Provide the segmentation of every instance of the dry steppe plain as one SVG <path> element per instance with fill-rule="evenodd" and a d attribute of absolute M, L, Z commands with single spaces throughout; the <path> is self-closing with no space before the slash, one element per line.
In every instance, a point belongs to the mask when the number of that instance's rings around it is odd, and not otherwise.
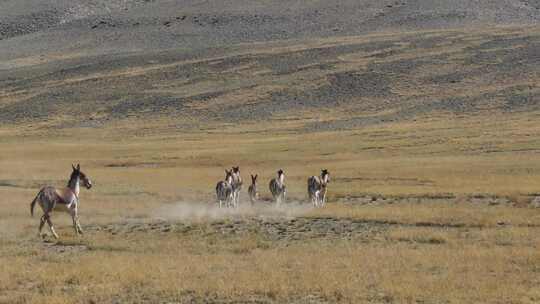
<path fill-rule="evenodd" d="M 0 2 L 0 292 L 0 303 L 540 303 L 540 145 L 540 33 L 537 1 L 455 1 L 452 5 L 427 1 L 341 1 L 335 2 L 230 1 L 217 5 L 195 1 L 59 1 L 48 3 L 29 0 Z M 37 237 L 38 217 L 30 218 L 29 203 L 43 185 L 65 186 L 73 163 L 78 163 L 95 184 L 91 190 L 82 189 L 80 212 L 85 236 L 75 237 L 68 214 L 55 214 L 53 218 L 61 239 Z M 239 165 L 245 181 L 251 173 L 259 173 L 261 202 L 251 207 L 247 202 L 247 184 L 242 191 L 243 206 L 236 210 L 219 210 L 214 203 L 214 185 L 232 165 Z M 331 172 L 327 206 L 316 210 L 306 203 L 306 178 L 323 168 Z M 279 168 L 285 169 L 289 203 L 278 209 L 269 202 L 268 182 Z"/>

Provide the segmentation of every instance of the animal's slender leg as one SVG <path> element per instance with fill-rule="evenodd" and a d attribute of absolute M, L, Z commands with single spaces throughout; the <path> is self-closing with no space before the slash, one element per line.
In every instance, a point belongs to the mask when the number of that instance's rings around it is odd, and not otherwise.
<path fill-rule="evenodd" d="M 58 239 L 59 238 L 53 226 L 53 224 L 50 218 L 50 214 L 49 216 L 47 213 L 46 220 L 49 226 L 51 232 L 56 239 Z"/>
<path fill-rule="evenodd" d="M 38 234 L 40 237 L 44 237 L 43 236 L 41 232 L 44 225 L 46 221 L 45 217 L 46 219 L 45 213 L 40 219 L 40 223 L 39 227 Z"/>
<path fill-rule="evenodd" d="M 74 229 L 77 236 L 79 236 L 79 234 L 83 234 L 83 232 L 78 219 L 78 213 L 76 209 L 69 212 L 72 218 L 73 224 Z"/>
<path fill-rule="evenodd" d="M 75 220 L 76 220 L 77 228 L 78 229 L 80 234 L 82 235 L 84 233 L 80 224 L 78 215 L 76 215 Z"/>
<path fill-rule="evenodd" d="M 78 237 L 79 233 L 78 228 L 77 229 L 76 216 L 75 211 L 76 210 L 72 209 L 70 211 L 71 218 L 72 216 L 73 227 L 75 231 L 75 233 Z"/>
<path fill-rule="evenodd" d="M 75 221 L 77 229 L 80 235 L 81 234 L 82 236 L 83 232 L 82 227 L 81 227 L 78 215 L 78 211 L 79 210 L 75 209 Z"/>

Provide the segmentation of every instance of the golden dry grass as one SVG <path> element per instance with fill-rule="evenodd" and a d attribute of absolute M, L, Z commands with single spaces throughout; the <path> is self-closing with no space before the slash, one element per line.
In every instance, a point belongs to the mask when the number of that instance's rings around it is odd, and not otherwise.
<path fill-rule="evenodd" d="M 72 238 L 70 228 L 59 226 L 64 239 L 55 245 L 41 244 L 36 238 L 28 237 L 36 230 L 27 219 L 18 218 L 19 232 L 1 238 L 0 303 L 68 303 L 111 302 L 118 300 L 124 302 L 154 302 L 165 299 L 172 301 L 190 298 L 238 301 L 256 297 L 279 302 L 286 302 L 312 295 L 329 302 L 386 302 L 405 303 L 418 301 L 460 303 L 534 303 L 540 300 L 537 290 L 540 257 L 538 228 L 524 227 L 487 227 L 482 229 L 417 227 L 395 227 L 364 242 L 325 239 L 283 244 L 270 241 L 257 234 L 218 237 L 199 235 L 137 233 L 116 236 L 105 233 L 91 233 L 79 240 Z M 399 207 L 392 207 L 389 213 L 396 214 Z M 93 222 L 87 212 L 85 222 Z M 507 213 L 512 214 L 516 209 L 508 208 Z M 375 219 L 383 220 L 388 218 L 383 215 Z M 404 205 L 406 215 L 410 206 Z M 21 213 L 15 209 L 16 218 Z M 448 213 L 453 214 L 452 208 L 448 208 Z"/>
<path fill-rule="evenodd" d="M 431 143 L 429 138 L 438 123 L 433 122 L 430 129 L 415 125 L 414 129 L 425 136 L 411 137 L 413 126 L 404 125 L 383 130 L 344 131 L 338 138 L 329 133 L 299 135 L 276 132 L 244 134 L 235 128 L 216 134 L 191 134 L 123 140 L 107 132 L 80 132 L 87 138 L 78 140 L 60 135 L 47 139 L 31 136 L 21 140 L 4 136 L 2 146 L 1 196 L 0 227 L 4 233 L 0 238 L 0 303 L 81 303 L 185 301 L 191 298 L 201 301 L 240 301 L 251 299 L 280 302 L 303 301 L 374 303 L 444 302 L 453 303 L 534 303 L 540 301 L 536 287 L 538 283 L 540 213 L 534 209 L 471 203 L 454 200 L 398 199 L 404 194 L 422 195 L 447 192 L 470 193 L 478 192 L 499 193 L 512 187 L 526 193 L 535 190 L 532 174 L 518 168 L 535 168 L 533 155 L 521 158 L 511 153 L 490 154 L 459 152 L 461 145 Z M 328 217 L 392 223 L 389 228 L 362 241 L 322 238 L 289 243 L 277 242 L 255 232 L 237 236 L 227 235 L 220 237 L 198 234 L 136 232 L 128 235 L 113 235 L 104 231 L 91 231 L 81 239 L 74 239 L 68 215 L 57 215 L 54 219 L 62 239 L 58 244 L 41 243 L 36 236 L 37 218 L 29 219 L 28 205 L 40 185 L 47 182 L 62 186 L 71 162 L 80 162 L 84 171 L 94 180 L 95 188 L 81 192 L 81 220 L 85 226 L 132 221 L 153 221 L 155 209 L 179 201 L 211 202 L 213 184 L 222 176 L 222 168 L 239 163 L 245 175 L 257 171 L 262 175 L 261 184 L 263 195 L 267 197 L 265 183 L 277 166 L 285 168 L 292 198 L 303 199 L 305 176 L 327 166 L 332 173 L 330 204 L 325 209 L 308 212 L 300 216 L 320 218 Z M 349 206 L 335 203 L 335 199 L 368 193 L 390 194 L 396 203 Z M 232 147 L 240 147 L 235 162 L 230 161 Z M 407 136 L 426 145 L 404 144 Z M 384 146 L 379 152 L 361 149 L 373 145 Z M 366 142 L 373 134 L 384 134 L 382 138 Z M 495 174 L 486 181 L 487 173 L 475 173 L 476 169 Z M 433 180 L 431 184 L 419 186 L 420 180 Z M 361 177 L 352 182 L 343 177 Z M 448 151 L 442 155 L 426 151 Z M 471 147 L 479 144 L 476 139 L 470 143 Z M 501 148 L 512 146 L 502 141 Z"/>

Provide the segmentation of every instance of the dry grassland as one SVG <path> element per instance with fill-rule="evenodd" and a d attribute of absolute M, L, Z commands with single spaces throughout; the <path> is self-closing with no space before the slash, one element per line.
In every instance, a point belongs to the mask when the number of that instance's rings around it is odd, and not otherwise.
<path fill-rule="evenodd" d="M 535 154 L 527 153 L 521 158 L 517 152 L 483 153 L 475 152 L 481 141 L 473 136 L 468 146 L 447 141 L 433 143 L 434 139 L 460 132 L 451 128 L 434 134 L 435 121 L 428 127 L 417 125 L 390 126 L 384 129 L 297 135 L 283 132 L 256 131 L 247 133 L 231 128 L 222 133 L 192 134 L 165 137 L 151 136 L 138 139 L 115 138 L 112 131 L 100 134 L 79 130 L 86 140 L 58 136 L 52 139 L 30 136 L 23 139 L 3 136 L 0 179 L 2 200 L 0 250 L 0 302 L 6 303 L 201 302 L 273 302 L 440 303 L 534 303 L 540 301 L 538 290 L 540 213 L 535 209 L 514 207 L 510 204 L 492 205 L 462 195 L 479 192 L 504 195 L 508 189 L 525 194 L 534 191 Z M 212 201 L 213 185 L 222 175 L 221 169 L 239 163 L 245 178 L 251 171 L 261 174 L 261 194 L 267 198 L 266 182 L 277 167 L 285 168 L 292 201 L 304 201 L 305 177 L 326 166 L 332 173 L 329 205 L 320 211 L 305 207 L 283 214 L 256 210 L 236 215 L 223 215 L 208 205 Z M 71 162 L 81 162 L 83 169 L 94 181 L 95 188 L 81 193 L 81 220 L 88 233 L 79 240 L 74 237 L 67 215 L 57 215 L 54 219 L 62 238 L 59 242 L 41 243 L 36 234 L 38 220 L 29 218 L 29 203 L 40 185 L 47 183 L 63 185 Z M 248 220 L 260 214 L 287 223 L 296 218 L 319 222 L 289 231 L 291 238 L 279 239 L 280 232 L 266 232 Z M 347 219 L 364 223 L 363 228 L 354 228 L 350 238 L 346 232 L 333 234 L 332 220 Z M 217 220 L 247 228 L 236 233 L 213 232 L 209 227 Z M 353 202 L 373 193 L 387 198 L 363 205 Z M 130 230 L 133 223 L 157 223 L 157 230 Z M 173 227 L 177 222 L 192 222 L 190 231 Z M 201 212 L 174 207 L 187 201 Z M 503 141 L 499 147 L 504 150 L 515 146 Z M 458 198 L 437 199 L 453 192 Z M 485 139 L 499 137 L 494 134 L 481 134 Z M 233 163 L 230 159 L 235 148 L 238 152 Z M 356 230 L 362 230 L 362 237 L 355 237 Z M 379 145 L 377 150 L 364 148 Z M 517 132 L 509 128 L 503 132 Z"/>

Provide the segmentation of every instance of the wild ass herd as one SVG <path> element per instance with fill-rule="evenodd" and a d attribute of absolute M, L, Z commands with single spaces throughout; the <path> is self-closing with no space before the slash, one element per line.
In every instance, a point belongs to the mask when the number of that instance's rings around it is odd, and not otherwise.
<path fill-rule="evenodd" d="M 217 182 L 216 189 L 216 196 L 219 207 L 238 207 L 240 191 L 243 183 L 240 173 L 239 167 L 234 167 L 230 170 L 225 169 L 225 180 Z M 307 189 L 309 200 L 314 207 L 323 207 L 326 201 L 327 185 L 329 182 L 329 170 L 323 169 L 320 176 L 312 176 L 307 179 Z M 278 207 L 285 202 L 286 196 L 286 186 L 284 182 L 285 176 L 283 169 L 278 169 L 276 177 L 271 179 L 269 183 L 269 189 L 275 203 Z M 248 189 L 249 198 L 252 205 L 258 201 L 258 186 L 257 179 L 258 175 L 251 175 L 251 184 Z"/>
<path fill-rule="evenodd" d="M 36 203 L 41 207 L 43 214 L 40 219 L 39 234 L 40 236 L 44 224 L 47 223 L 51 232 L 56 239 L 58 236 L 51 220 L 51 213 L 54 211 L 60 211 L 69 213 L 72 218 L 74 228 L 76 235 L 83 234 L 78 218 L 79 194 L 81 184 L 89 190 L 92 186 L 92 181 L 81 171 L 79 163 L 76 167 L 72 165 L 72 172 L 66 188 L 59 189 L 52 186 L 46 186 L 40 189 L 30 206 L 31 215 L 33 216 Z M 243 183 L 239 167 L 232 167 L 232 170 L 225 170 L 226 175 L 224 180 L 217 183 L 216 188 L 216 197 L 220 208 L 225 207 L 238 207 L 240 202 L 240 193 Z M 320 207 L 324 206 L 326 200 L 327 186 L 329 182 L 329 170 L 323 169 L 320 176 L 312 176 L 308 178 L 307 183 L 308 196 L 311 203 L 314 207 Z M 278 169 L 276 177 L 270 180 L 269 189 L 277 206 L 285 203 L 286 192 L 285 175 L 283 169 Z M 249 198 L 252 205 L 256 203 L 259 199 L 257 180 L 258 175 L 251 175 L 251 184 L 248 189 Z"/>

